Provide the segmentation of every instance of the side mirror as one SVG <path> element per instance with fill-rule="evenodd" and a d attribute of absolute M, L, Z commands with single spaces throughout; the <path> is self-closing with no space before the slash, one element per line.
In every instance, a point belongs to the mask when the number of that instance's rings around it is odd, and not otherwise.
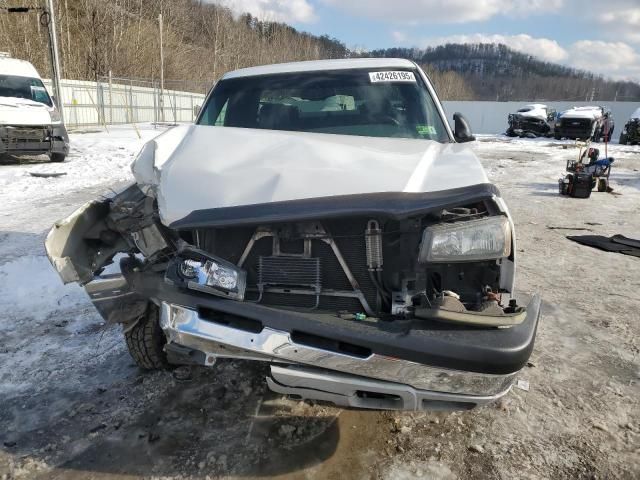
<path fill-rule="evenodd" d="M 453 114 L 454 124 L 454 134 L 455 140 L 459 143 L 463 143 L 473 141 L 477 139 L 472 135 L 470 126 L 466 118 L 461 114 L 461 113 L 457 112 Z"/>

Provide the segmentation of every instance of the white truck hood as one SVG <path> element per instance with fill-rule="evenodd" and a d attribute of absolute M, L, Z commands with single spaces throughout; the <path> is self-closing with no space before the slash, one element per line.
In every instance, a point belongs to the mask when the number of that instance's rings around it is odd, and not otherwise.
<path fill-rule="evenodd" d="M 599 107 L 591 106 L 587 106 L 585 107 L 575 107 L 564 112 L 561 115 L 562 118 L 577 119 L 585 119 L 585 118 L 593 120 L 602 117 L 602 112 Z"/>
<path fill-rule="evenodd" d="M 145 145 L 131 168 L 140 187 L 156 185 L 161 221 L 167 226 L 196 210 L 252 205 L 273 202 L 342 195 L 390 192 L 428 192 L 445 190 L 488 182 L 487 176 L 477 158 L 468 147 L 457 144 L 442 144 L 434 141 L 279 131 L 224 127 L 187 125 L 175 127 Z"/>
<path fill-rule="evenodd" d="M 52 122 L 50 115 L 51 108 L 44 104 L 27 99 L 11 97 L 6 97 L 0 96 L 0 125 L 50 125 Z"/>

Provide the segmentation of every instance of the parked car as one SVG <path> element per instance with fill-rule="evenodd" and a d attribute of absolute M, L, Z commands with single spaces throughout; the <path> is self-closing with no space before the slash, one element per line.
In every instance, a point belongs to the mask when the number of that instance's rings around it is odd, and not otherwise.
<path fill-rule="evenodd" d="M 604 140 L 605 138 L 610 141 L 613 134 L 615 125 L 610 110 L 605 107 L 599 106 L 583 106 L 572 108 L 563 112 L 559 115 L 555 125 L 554 138 L 559 139 L 563 138 L 574 139 L 590 140 L 597 142 Z"/>
<path fill-rule="evenodd" d="M 525 307 L 513 298 L 516 255 L 514 226 L 506 205 L 474 154 L 464 143 L 474 139 L 465 118 L 456 113 L 453 132 L 428 77 L 414 62 L 400 59 L 344 59 L 261 66 L 226 73 L 209 94 L 195 124 L 175 127 L 146 144 L 132 165 L 136 183 L 107 199 L 100 197 L 54 225 L 45 242 L 48 256 L 64 281 L 84 284 L 95 306 L 108 322 L 121 322 L 130 353 L 141 368 L 154 369 L 173 364 L 213 365 L 217 358 L 238 358 L 269 362 L 268 384 L 276 392 L 348 406 L 382 409 L 469 409 L 504 396 L 532 352 L 541 302 L 535 295 Z M 100 273 L 116 254 L 123 254 L 118 275 Z"/>
<path fill-rule="evenodd" d="M 47 154 L 52 162 L 62 162 L 68 153 L 69 143 L 67 132 L 56 106 L 47 91 L 38 73 L 31 63 L 9 57 L 8 54 L 0 54 L 0 156 L 31 154 L 29 155 Z"/>
<path fill-rule="evenodd" d="M 556 115 L 556 110 L 543 104 L 529 104 L 517 110 L 517 112 L 508 115 L 508 120 L 509 126 L 506 132 L 507 135 L 513 137 L 517 136 L 524 137 L 551 136 L 554 130 Z"/>
<path fill-rule="evenodd" d="M 640 143 L 640 108 L 638 108 L 631 116 L 623 128 L 620 136 L 619 143 L 622 144 L 636 144 Z"/>

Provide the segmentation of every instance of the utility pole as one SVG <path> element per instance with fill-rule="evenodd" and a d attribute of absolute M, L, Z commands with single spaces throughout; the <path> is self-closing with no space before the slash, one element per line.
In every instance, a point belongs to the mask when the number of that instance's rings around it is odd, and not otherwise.
<path fill-rule="evenodd" d="M 160 97 L 159 101 L 160 113 L 161 113 L 160 118 L 163 123 L 165 119 L 164 116 L 164 97 L 163 99 L 164 91 L 164 67 L 163 44 L 163 23 L 162 14 L 159 14 L 158 17 L 159 26 L 160 48 Z"/>
<path fill-rule="evenodd" d="M 53 0 L 48 0 L 49 19 L 49 23 L 48 27 L 50 39 L 50 44 L 52 59 L 53 80 L 56 97 L 56 102 L 62 123 L 64 123 L 64 115 L 63 102 L 61 97 L 60 74 L 60 68 L 58 50 L 57 36 L 55 15 L 55 11 L 53 3 Z"/>

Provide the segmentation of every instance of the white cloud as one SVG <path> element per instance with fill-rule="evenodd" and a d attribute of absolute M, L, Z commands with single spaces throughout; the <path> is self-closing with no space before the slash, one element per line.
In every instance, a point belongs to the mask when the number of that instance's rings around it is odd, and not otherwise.
<path fill-rule="evenodd" d="M 432 46 L 443 45 L 449 43 L 481 43 L 504 44 L 515 50 L 529 54 L 546 61 L 561 63 L 568 59 L 568 52 L 563 48 L 554 40 L 543 38 L 535 38 L 525 34 L 511 35 L 489 34 L 483 34 L 477 33 L 466 35 L 455 35 L 421 40 L 420 43 L 424 46 Z"/>
<path fill-rule="evenodd" d="M 401 31 L 393 31 L 392 30 L 391 35 L 393 39 L 396 43 L 406 43 L 409 39 L 409 38 L 407 34 Z"/>
<path fill-rule="evenodd" d="M 309 23 L 316 20 L 316 14 L 313 6 L 306 0 L 204 0 L 210 3 L 215 3 L 229 8 L 237 15 L 248 13 L 262 20 L 290 23 L 294 22 Z"/>
<path fill-rule="evenodd" d="M 607 29 L 612 29 L 615 36 L 622 36 L 625 40 L 636 43 L 640 43 L 640 6 L 636 6 L 625 9 L 615 10 L 608 8 L 606 12 L 601 13 L 595 17 L 596 21 L 601 24 Z"/>
<path fill-rule="evenodd" d="M 464 23 L 476 21 L 483 21 L 500 14 L 505 14 L 517 16 L 527 16 L 533 14 L 549 13 L 557 10 L 563 6 L 565 0 L 449 0 L 445 2 L 438 0 L 402 0 L 398 1 L 382 0 L 320 0 L 324 3 L 354 15 L 384 20 L 393 23 L 417 24 L 442 22 L 449 23 Z"/>
<path fill-rule="evenodd" d="M 592 72 L 615 79 L 640 81 L 640 53 L 627 43 L 621 42 L 609 42 L 598 40 L 584 40 L 578 41 L 566 47 L 561 46 L 557 41 L 545 38 L 535 38 L 525 34 L 514 35 L 484 34 L 476 33 L 467 35 L 455 35 L 416 40 L 417 45 L 421 47 L 443 45 L 449 43 L 483 43 L 504 44 L 515 50 L 532 55 L 542 60 L 557 63 Z M 392 31 L 392 36 L 400 43 L 407 44 L 411 41 L 406 38 L 398 40 Z"/>
<path fill-rule="evenodd" d="M 582 69 L 595 72 L 605 76 L 620 79 L 640 80 L 640 54 L 629 45 L 623 42 L 608 42 L 597 40 L 581 40 L 569 46 L 570 62 L 571 66 Z"/>

